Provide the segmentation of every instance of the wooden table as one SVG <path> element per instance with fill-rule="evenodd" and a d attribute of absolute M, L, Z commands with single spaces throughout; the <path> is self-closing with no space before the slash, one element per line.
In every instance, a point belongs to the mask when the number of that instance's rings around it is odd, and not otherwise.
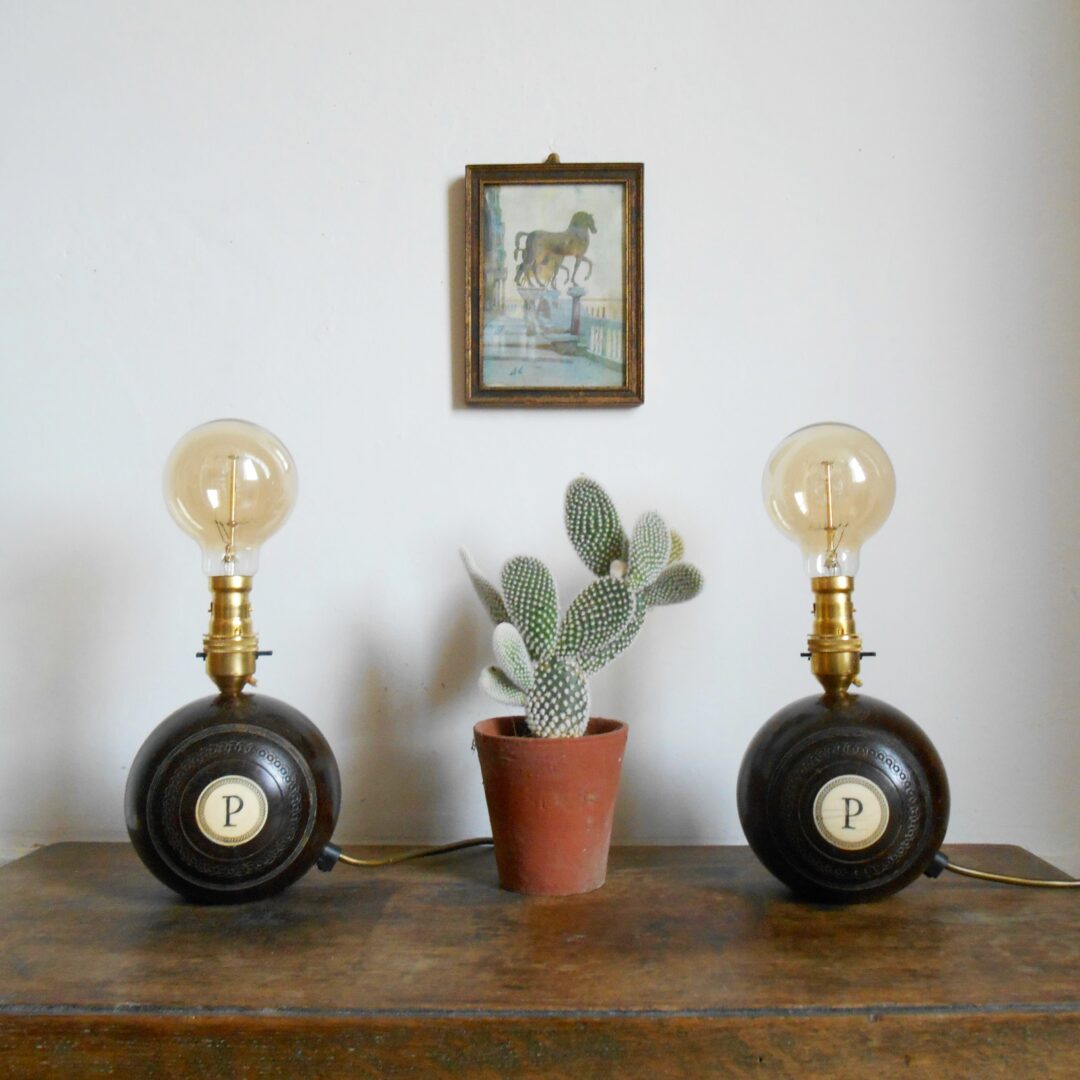
<path fill-rule="evenodd" d="M 884 1076 L 1080 1077 L 1080 890 L 1024 890 L 957 879 L 924 880 L 876 905 L 832 909 L 798 904 L 762 870 L 746 848 L 625 848 L 614 851 L 608 885 L 596 893 L 565 899 L 526 898 L 498 890 L 490 850 L 479 849 L 376 871 L 339 866 L 330 876 L 313 872 L 284 895 L 246 906 L 207 908 L 179 902 L 146 872 L 126 844 L 62 844 L 44 848 L 0 870 L 0 1075 L 15 1077 L 274 1077 L 590 1077 L 825 1076 L 881 1069 Z M 956 861 L 1023 874 L 1053 875 L 1055 870 L 1017 847 L 950 846 Z"/>

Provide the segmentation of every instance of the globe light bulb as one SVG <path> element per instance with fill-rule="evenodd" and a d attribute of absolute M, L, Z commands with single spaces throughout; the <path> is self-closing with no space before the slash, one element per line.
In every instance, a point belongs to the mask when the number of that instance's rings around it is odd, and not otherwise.
<path fill-rule="evenodd" d="M 895 478 L 891 462 L 882 447 L 870 435 L 853 426 L 837 423 L 821 423 L 802 428 L 782 441 L 769 458 L 763 477 L 763 493 L 768 513 L 779 529 L 801 546 L 806 570 L 811 577 L 853 576 L 858 571 L 860 548 L 886 521 L 895 499 Z"/>
<path fill-rule="evenodd" d="M 168 508 L 175 522 L 199 544 L 212 596 L 209 631 L 203 639 L 207 673 L 224 694 L 237 695 L 248 685 L 253 685 L 259 643 L 251 619 L 250 591 L 262 544 L 284 524 L 296 502 L 297 469 L 285 445 L 267 430 L 244 420 L 224 419 L 204 424 L 187 433 L 173 448 L 164 471 L 164 492 Z"/>
<path fill-rule="evenodd" d="M 269 431 L 245 420 L 224 419 L 202 424 L 186 434 L 173 448 L 164 470 L 164 495 L 171 515 L 181 529 L 194 538 L 202 550 L 204 572 L 211 576 L 253 575 L 258 568 L 261 545 L 285 523 L 295 505 L 297 490 L 297 468 L 287 448 Z"/>

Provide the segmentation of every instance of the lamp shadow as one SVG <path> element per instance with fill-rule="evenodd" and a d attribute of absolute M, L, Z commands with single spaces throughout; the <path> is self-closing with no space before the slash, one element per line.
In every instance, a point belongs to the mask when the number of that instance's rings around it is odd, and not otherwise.
<path fill-rule="evenodd" d="M 347 843 L 432 843 L 452 838 L 460 802 L 453 789 L 453 761 L 448 761 L 438 727 L 479 669 L 479 647 L 472 621 L 459 610 L 445 619 L 448 629 L 432 664 L 425 664 L 413 650 L 398 649 L 388 639 L 366 632 L 352 695 L 349 759 L 343 766 L 343 803 L 337 833 Z M 417 667 L 432 671 L 426 680 L 408 678 Z M 471 736 L 467 729 L 459 734 L 466 745 Z"/>
<path fill-rule="evenodd" d="M 395 680 L 394 672 L 400 670 L 380 645 L 370 645 L 366 659 L 358 666 L 357 684 L 352 694 L 351 728 L 356 734 L 351 742 L 352 759 L 343 770 L 343 798 L 337 833 L 345 842 L 394 843 L 431 836 L 436 830 L 439 806 L 437 761 L 425 736 L 426 718 L 415 689 Z"/>
<path fill-rule="evenodd" d="M 675 791 L 663 787 L 665 781 L 641 754 L 635 754 L 632 726 L 627 744 L 613 826 L 613 845 L 696 845 L 704 843 L 707 833 L 700 808 L 692 805 L 684 798 L 679 798 Z M 656 838 L 657 806 L 663 806 L 663 835 Z"/>
<path fill-rule="evenodd" d="M 445 707 L 474 685 L 482 666 L 476 619 L 455 605 L 449 628 L 440 648 L 432 680 L 427 692 L 428 701 L 435 708 Z"/>
<path fill-rule="evenodd" d="M 11 660 L 10 670 L 22 675 L 0 691 L 7 723 L 0 741 L 0 751 L 19 766 L 8 782 L 8 795 L 18 794 L 18 835 L 7 839 L 14 843 L 50 843 L 78 835 L 93 807 L 102 803 L 101 794 L 87 785 L 105 783 L 105 775 L 87 771 L 87 759 L 101 741 L 101 720 L 115 709 L 116 684 L 111 675 L 116 659 L 110 648 L 124 630 L 108 610 L 110 565 L 101 553 L 103 538 L 83 536 L 78 559 L 73 562 L 67 549 L 53 550 L 37 545 L 9 552 L 7 579 L 0 581 L 4 607 L 10 616 L 3 646 Z M 64 537 L 78 533 L 76 522 L 61 520 L 43 522 L 38 518 L 35 535 Z M 116 825 L 122 824 L 122 801 L 117 800 Z M 102 626 L 109 626 L 115 635 L 102 635 Z"/>
<path fill-rule="evenodd" d="M 660 769 L 648 753 L 646 727 L 655 738 L 657 726 L 663 722 L 664 717 L 650 716 L 639 721 L 635 718 L 640 707 L 632 686 L 624 680 L 610 681 L 605 691 L 605 708 L 601 713 L 628 722 L 628 736 L 613 827 L 613 843 L 641 845 L 700 845 L 717 830 L 717 823 L 692 792 L 676 786 L 677 776 L 674 771 Z"/>

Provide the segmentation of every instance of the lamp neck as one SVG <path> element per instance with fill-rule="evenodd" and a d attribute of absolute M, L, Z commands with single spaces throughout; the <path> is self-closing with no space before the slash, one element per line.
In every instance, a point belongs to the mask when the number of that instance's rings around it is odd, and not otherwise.
<path fill-rule="evenodd" d="M 203 640 L 207 673 L 223 694 L 239 695 L 246 685 L 253 684 L 258 648 L 258 638 L 253 628 L 249 595 L 252 587 L 252 576 L 229 575 L 210 577 L 209 586 L 212 597 L 209 629 Z"/>
<path fill-rule="evenodd" d="M 855 578 L 848 576 L 812 577 L 811 584 L 814 595 L 814 628 L 807 640 L 811 669 L 827 693 L 845 694 L 852 683 L 857 686 L 861 685 L 859 678 L 862 642 L 855 629 L 852 595 Z"/>

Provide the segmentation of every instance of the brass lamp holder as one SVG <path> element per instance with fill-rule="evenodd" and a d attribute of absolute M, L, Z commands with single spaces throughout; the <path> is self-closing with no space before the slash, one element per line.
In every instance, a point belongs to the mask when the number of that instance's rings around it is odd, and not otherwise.
<path fill-rule="evenodd" d="M 824 576 L 812 578 L 811 585 L 815 598 L 813 609 L 814 620 L 813 631 L 807 638 L 808 653 L 802 655 L 810 657 L 812 672 L 827 693 L 846 693 L 851 685 L 862 686 L 859 678 L 861 657 L 876 655 L 862 651 L 862 641 L 855 629 L 853 601 L 854 578 L 850 576 Z"/>
<path fill-rule="evenodd" d="M 253 628 L 250 595 L 253 580 L 251 576 L 233 575 L 220 575 L 209 578 L 209 586 L 212 598 L 209 610 L 210 622 L 207 634 L 203 638 L 203 651 L 195 655 L 206 661 L 206 672 L 222 693 L 231 695 L 240 694 L 247 685 L 255 686 L 254 674 L 258 657 L 272 653 L 258 650 L 258 637 Z"/>

